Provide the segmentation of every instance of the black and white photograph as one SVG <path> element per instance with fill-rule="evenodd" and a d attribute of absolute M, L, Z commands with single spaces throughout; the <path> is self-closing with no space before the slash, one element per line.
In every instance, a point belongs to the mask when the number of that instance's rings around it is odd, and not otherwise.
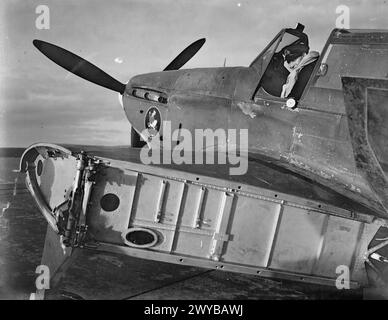
<path fill-rule="evenodd" d="M 261 300 L 388 300 L 388 0 L 335 0 L 319 1 L 297 0 L 3 0 L 0 9 L 0 300 L 128 300 L 128 309 L 136 301 L 136 311 L 148 319 L 206 316 L 248 319 L 248 310 Z"/>

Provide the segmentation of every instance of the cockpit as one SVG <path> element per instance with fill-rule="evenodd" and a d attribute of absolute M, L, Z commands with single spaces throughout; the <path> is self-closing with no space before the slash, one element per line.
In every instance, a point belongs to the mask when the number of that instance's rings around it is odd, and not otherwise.
<path fill-rule="evenodd" d="M 285 29 L 280 32 L 254 61 L 249 66 L 255 68 L 257 72 L 263 74 L 255 92 L 255 97 L 270 96 L 285 98 L 292 98 L 299 100 L 311 76 L 319 56 L 317 52 L 309 50 L 309 45 L 308 36 L 303 32 L 304 26 L 299 23 L 295 29 Z"/>

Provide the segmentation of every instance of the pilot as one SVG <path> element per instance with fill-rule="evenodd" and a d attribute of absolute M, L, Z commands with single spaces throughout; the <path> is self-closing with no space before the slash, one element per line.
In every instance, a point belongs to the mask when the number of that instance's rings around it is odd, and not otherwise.
<path fill-rule="evenodd" d="M 304 26 L 299 24 L 295 29 L 286 29 L 286 33 L 291 34 L 299 39 L 292 44 L 281 49 L 274 54 L 259 84 L 259 88 L 258 92 L 263 92 L 278 97 L 284 96 L 285 97 L 292 97 L 297 100 L 299 100 L 310 77 L 314 69 L 317 59 L 310 59 L 309 51 L 309 42 L 307 34 L 303 33 Z M 304 56 L 307 55 L 309 59 L 303 62 L 289 78 L 291 67 L 293 68 L 300 63 Z M 288 80 L 290 84 L 283 92 L 283 87 Z M 288 68 L 286 67 L 285 60 L 285 56 L 287 56 L 287 62 Z"/>
<path fill-rule="evenodd" d="M 319 56 L 319 53 L 315 51 L 309 51 L 309 49 L 306 45 L 302 44 L 298 44 L 287 48 L 284 52 L 284 66 L 289 72 L 285 83 L 282 87 L 282 91 L 280 97 L 283 98 L 292 97 L 299 100 L 308 81 L 311 75 L 316 63 Z"/>

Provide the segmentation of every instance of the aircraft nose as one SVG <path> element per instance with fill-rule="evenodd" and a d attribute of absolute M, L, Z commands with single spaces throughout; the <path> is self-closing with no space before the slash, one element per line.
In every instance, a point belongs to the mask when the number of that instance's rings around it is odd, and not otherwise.
<path fill-rule="evenodd" d="M 128 120 L 136 131 L 140 133 L 146 128 L 145 122 L 146 124 L 147 113 L 150 108 L 157 108 L 161 114 L 163 120 L 167 119 L 167 113 L 169 101 L 172 92 L 174 92 L 175 85 L 178 79 L 186 71 L 180 70 L 176 70 L 172 71 L 165 71 L 153 73 L 137 75 L 131 78 L 129 82 L 126 84 L 126 88 L 121 98 L 123 105 L 124 111 Z"/>

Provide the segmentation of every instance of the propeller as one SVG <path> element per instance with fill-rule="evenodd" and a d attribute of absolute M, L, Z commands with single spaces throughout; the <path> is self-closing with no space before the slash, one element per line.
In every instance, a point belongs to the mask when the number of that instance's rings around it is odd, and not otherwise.
<path fill-rule="evenodd" d="M 65 49 L 50 43 L 40 40 L 33 40 L 33 45 L 48 58 L 60 66 L 78 76 L 84 79 L 101 86 L 120 93 L 123 94 L 125 90 L 126 85 L 118 81 L 90 62 Z M 182 51 L 163 71 L 172 70 L 177 70 L 193 57 L 203 45 L 207 39 L 203 38 L 194 42 Z"/>
<path fill-rule="evenodd" d="M 84 79 L 106 88 L 123 94 L 126 86 L 109 75 L 88 61 L 76 55 L 75 54 L 60 47 L 41 40 L 32 40 L 35 47 L 51 60 L 60 66 L 78 76 Z"/>
<path fill-rule="evenodd" d="M 201 38 L 191 44 L 180 53 L 163 71 L 173 70 L 177 70 L 179 69 L 187 62 L 198 52 L 205 42 L 206 40 L 205 38 Z"/>

